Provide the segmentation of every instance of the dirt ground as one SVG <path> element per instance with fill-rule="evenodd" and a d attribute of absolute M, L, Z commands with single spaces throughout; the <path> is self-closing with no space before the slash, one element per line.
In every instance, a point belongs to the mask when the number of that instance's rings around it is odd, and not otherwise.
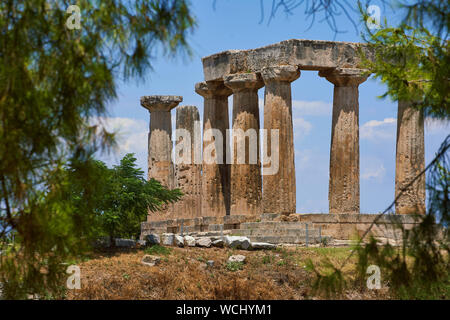
<path fill-rule="evenodd" d="M 307 260 L 311 259 L 316 266 L 322 266 L 325 256 L 336 265 L 344 260 L 350 252 L 350 248 L 286 248 L 264 251 L 246 251 L 223 248 L 170 248 L 157 246 L 150 248 L 131 251 L 114 251 L 93 253 L 91 259 L 79 263 L 81 270 L 81 289 L 68 292 L 67 299 L 289 299 L 321 299 L 326 297 L 312 291 L 312 285 L 315 275 L 305 267 Z M 390 299 L 386 290 L 368 290 L 355 285 L 349 285 L 344 293 L 334 298 L 341 299 Z M 157 266 L 148 266 L 141 263 L 141 259 L 146 254 L 158 255 L 162 260 Z M 227 263 L 229 256 L 239 254 L 246 256 L 246 263 L 242 265 L 231 265 Z M 355 261 L 350 260 L 343 273 L 351 278 L 354 274 Z M 215 264 L 211 267 L 205 263 L 209 260 L 213 260 Z"/>

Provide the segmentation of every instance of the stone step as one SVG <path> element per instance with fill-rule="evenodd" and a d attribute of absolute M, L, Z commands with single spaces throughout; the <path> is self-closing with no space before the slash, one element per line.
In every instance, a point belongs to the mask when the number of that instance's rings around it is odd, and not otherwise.
<path fill-rule="evenodd" d="M 306 237 L 306 229 L 280 229 L 276 230 L 270 229 L 272 230 L 262 229 L 242 229 L 240 230 L 233 230 L 232 233 L 233 235 L 244 236 L 263 236 L 267 235 L 286 236 L 295 236 Z M 319 237 L 320 235 L 318 229 L 308 229 L 308 237 Z"/>
<path fill-rule="evenodd" d="M 333 239 L 330 244 L 330 245 L 338 247 L 341 246 L 346 247 L 353 246 L 357 244 L 357 242 L 353 240 L 345 240 Z"/>
<path fill-rule="evenodd" d="M 285 232 L 283 231 L 290 232 L 294 232 L 292 233 L 299 232 L 307 232 L 304 230 L 306 230 L 305 226 L 301 226 L 303 227 L 283 227 L 263 228 L 256 228 L 246 229 L 248 228 L 232 230 L 230 231 L 235 232 L 239 230 L 252 231 L 256 231 L 258 230 L 264 232 Z M 315 226 L 308 225 L 308 231 L 315 230 L 319 233 L 319 227 Z"/>
<path fill-rule="evenodd" d="M 305 229 L 306 225 L 305 223 L 301 222 L 289 222 L 269 221 L 265 221 L 263 222 L 255 222 L 243 223 L 239 226 L 241 230 L 246 229 L 263 229 L 267 230 L 280 229 Z M 311 227 L 313 226 L 310 222 L 307 227 Z"/>
<path fill-rule="evenodd" d="M 198 227 L 194 226 L 184 226 L 183 229 L 183 233 L 199 232 L 198 231 Z M 178 231 L 181 232 L 181 229 Z"/>
<path fill-rule="evenodd" d="M 249 238 L 251 242 L 264 242 L 274 244 L 286 243 L 289 244 L 304 244 L 306 243 L 306 239 L 305 237 L 295 236 L 286 236 L 270 235 L 266 235 L 264 236 L 250 236 Z M 308 237 L 308 244 L 315 244 L 320 243 L 320 241 L 318 237 Z"/>
<path fill-rule="evenodd" d="M 235 230 L 223 230 L 223 232 L 219 231 L 215 231 L 197 232 L 190 232 L 189 234 L 190 236 L 199 237 L 219 237 L 222 235 L 230 235 L 233 231 L 237 231 Z M 185 233 L 184 235 L 188 234 L 189 233 Z"/>
<path fill-rule="evenodd" d="M 260 215 L 261 221 L 273 221 L 281 216 L 281 214 L 275 213 L 263 213 Z"/>
<path fill-rule="evenodd" d="M 224 230 L 223 225 L 224 224 L 210 224 L 208 227 L 208 231 L 217 231 Z"/>
<path fill-rule="evenodd" d="M 150 234 L 160 234 L 165 233 L 167 232 L 167 228 L 148 228 L 150 229 L 141 230 L 141 232 L 144 236 Z"/>

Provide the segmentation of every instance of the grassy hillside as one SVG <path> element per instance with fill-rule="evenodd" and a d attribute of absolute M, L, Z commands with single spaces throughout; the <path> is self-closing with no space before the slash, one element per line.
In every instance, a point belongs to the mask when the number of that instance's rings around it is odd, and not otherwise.
<path fill-rule="evenodd" d="M 157 246 L 143 250 L 129 251 L 113 251 L 93 254 L 92 259 L 79 263 L 81 270 L 81 290 L 70 290 L 67 295 L 67 299 L 320 299 L 325 297 L 315 294 L 312 290 L 313 273 L 306 268 L 306 263 L 309 258 L 316 264 L 321 264 L 326 256 L 334 263 L 343 261 L 350 251 L 350 248 L 286 248 L 269 251 L 248 251 L 214 248 L 207 249 L 199 248 L 170 248 Z M 388 299 L 387 289 L 369 290 L 352 284 L 338 299 Z M 147 253 L 160 256 L 162 260 L 160 264 L 152 267 L 141 264 L 142 257 Z M 228 256 L 241 253 L 247 257 L 245 264 L 227 264 Z M 354 273 L 354 260 L 345 269 L 345 274 L 351 277 Z M 205 263 L 209 260 L 214 260 L 214 266 L 210 267 Z"/>

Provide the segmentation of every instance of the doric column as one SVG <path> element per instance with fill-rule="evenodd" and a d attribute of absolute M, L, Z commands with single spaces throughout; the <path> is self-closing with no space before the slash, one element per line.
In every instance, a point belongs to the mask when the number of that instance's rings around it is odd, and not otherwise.
<path fill-rule="evenodd" d="M 198 109 L 194 106 L 181 106 L 176 109 L 176 127 L 175 162 L 175 187 L 180 189 L 183 193 L 182 199 L 174 204 L 174 208 L 172 218 L 193 218 L 201 216 L 201 144 L 200 119 Z"/>
<path fill-rule="evenodd" d="M 148 137 L 148 179 L 153 178 L 157 180 L 163 185 L 171 189 L 174 188 L 174 168 L 172 160 L 172 142 L 171 138 L 172 134 L 171 113 L 170 111 L 182 101 L 182 96 L 163 96 L 156 95 L 152 96 L 145 96 L 141 97 L 141 105 L 150 111 L 150 131 Z M 167 208 L 161 212 L 149 214 L 148 221 L 154 221 L 167 219 L 169 214 Z"/>
<path fill-rule="evenodd" d="M 279 130 L 278 150 L 274 149 L 278 154 L 271 154 L 271 157 L 278 157 L 278 171 L 274 174 L 268 174 L 263 176 L 263 211 L 271 213 L 292 213 L 296 212 L 296 198 L 295 163 L 293 129 L 292 110 L 291 82 L 299 78 L 300 72 L 296 66 L 283 66 L 271 67 L 263 69 L 262 76 L 265 84 L 264 127 L 267 131 L 267 152 L 271 152 L 272 148 L 271 134 L 270 130 L 274 129 Z"/>
<path fill-rule="evenodd" d="M 259 120 L 258 97 L 258 89 L 264 85 L 260 75 L 253 73 L 227 75 L 224 79 L 224 84 L 233 90 L 233 126 L 231 143 L 233 147 L 231 158 L 232 163 L 231 168 L 231 198 L 230 215 L 242 214 L 247 215 L 258 215 L 262 213 L 262 201 L 261 189 L 262 185 L 259 150 Z"/>
<path fill-rule="evenodd" d="M 229 142 L 227 137 L 229 128 L 228 103 L 228 97 L 232 92 L 229 88 L 224 86 L 223 82 L 201 82 L 196 84 L 195 91 L 204 98 L 203 131 L 204 136 L 203 141 L 202 183 L 202 216 L 224 216 L 230 214 L 230 166 L 226 160 L 226 154 L 229 153 Z"/>
<path fill-rule="evenodd" d="M 396 152 L 395 197 L 397 197 L 403 189 L 405 189 L 403 193 L 397 201 L 395 205 L 396 213 L 401 214 L 425 214 L 425 176 L 423 175 L 410 186 L 406 188 L 409 183 L 420 173 L 425 169 L 424 140 L 424 121 L 423 112 L 412 107 L 410 102 L 400 101 L 398 103 L 397 129 Z"/>
<path fill-rule="evenodd" d="M 366 70 L 354 69 L 337 68 L 330 72 L 324 71 L 319 72 L 320 76 L 324 77 L 334 84 L 332 126 L 330 156 L 329 204 L 329 213 L 360 213 L 360 189 L 359 178 L 360 174 L 359 157 L 359 107 L 358 96 L 359 98 L 358 86 L 369 77 L 363 73 Z"/>

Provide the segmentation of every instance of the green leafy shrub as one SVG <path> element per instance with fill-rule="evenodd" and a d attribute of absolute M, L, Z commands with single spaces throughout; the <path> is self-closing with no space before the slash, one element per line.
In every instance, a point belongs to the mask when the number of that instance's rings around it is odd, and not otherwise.
<path fill-rule="evenodd" d="M 154 255 L 162 255 L 166 256 L 171 254 L 173 249 L 159 245 L 154 245 L 152 246 L 147 248 L 143 251 L 147 254 Z"/>
<path fill-rule="evenodd" d="M 226 267 L 227 270 L 233 272 L 240 270 L 244 269 L 243 268 L 244 263 L 243 262 L 239 262 L 235 261 L 233 262 L 227 262 Z"/>

